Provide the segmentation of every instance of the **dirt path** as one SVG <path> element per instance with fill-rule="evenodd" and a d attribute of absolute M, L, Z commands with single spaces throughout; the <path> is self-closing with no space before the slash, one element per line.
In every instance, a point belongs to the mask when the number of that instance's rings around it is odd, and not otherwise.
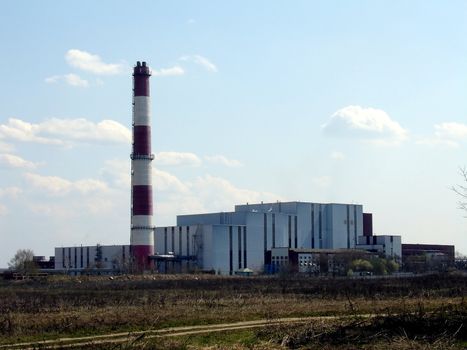
<path fill-rule="evenodd" d="M 149 339 L 161 337 L 173 337 L 215 332 L 265 327 L 265 326 L 292 323 L 302 323 L 314 320 L 331 320 L 341 316 L 315 316 L 315 317 L 268 319 L 230 323 L 207 325 L 176 327 L 162 329 L 133 332 L 124 332 L 90 336 L 62 338 L 49 340 L 0 345 L 0 349 L 50 349 L 79 347 L 102 344 L 135 343 L 143 339 Z M 371 315 L 357 315 L 360 317 L 371 317 Z"/>

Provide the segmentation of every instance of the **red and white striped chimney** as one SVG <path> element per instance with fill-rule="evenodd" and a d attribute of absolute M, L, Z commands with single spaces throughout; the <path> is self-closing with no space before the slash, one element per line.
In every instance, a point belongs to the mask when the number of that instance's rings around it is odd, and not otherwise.
<path fill-rule="evenodd" d="M 155 156 L 151 152 L 150 88 L 149 79 L 151 74 L 146 62 L 142 62 L 142 64 L 138 61 L 133 73 L 133 142 L 131 158 L 131 181 L 132 189 L 131 220 L 131 238 L 130 242 L 134 265 L 137 270 L 142 271 L 146 270 L 152 267 L 148 257 L 154 254 L 153 198 L 152 197 L 152 171 L 151 163 Z"/>

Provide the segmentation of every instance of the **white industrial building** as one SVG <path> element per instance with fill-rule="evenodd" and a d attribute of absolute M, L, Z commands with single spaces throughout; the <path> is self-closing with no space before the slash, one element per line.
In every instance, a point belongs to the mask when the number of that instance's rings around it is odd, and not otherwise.
<path fill-rule="evenodd" d="M 94 246 L 55 247 L 55 269 L 74 274 L 94 270 L 98 270 L 101 272 L 113 272 L 124 271 L 128 268 L 130 259 L 130 245 L 110 245 L 106 246 L 102 245 L 96 245 Z"/>
<path fill-rule="evenodd" d="M 225 212 L 177 216 L 177 226 L 157 227 L 155 231 L 155 253 L 161 255 L 171 255 L 181 257 L 180 268 L 190 268 L 190 262 L 196 262 L 196 268 L 206 271 L 210 270 L 223 274 L 232 274 L 244 268 L 260 271 L 264 269 L 266 253 L 272 249 L 279 247 L 321 249 L 355 248 L 359 238 L 363 233 L 362 205 L 346 204 L 324 204 L 301 202 L 278 202 L 270 203 L 237 205 L 234 212 Z M 185 266 L 182 261 L 186 258 Z M 160 268 L 166 268 L 160 264 Z"/>
<path fill-rule="evenodd" d="M 388 257 L 395 258 L 393 259 L 399 260 L 402 255 L 402 251 L 401 236 L 397 235 L 373 235 L 371 236 L 364 236 L 358 237 L 358 248 L 383 254 Z"/>
<path fill-rule="evenodd" d="M 271 249 L 282 248 L 294 250 L 310 250 L 364 249 L 385 254 L 394 257 L 400 257 L 401 251 L 400 236 L 374 236 L 364 227 L 365 223 L 362 205 L 350 204 L 324 204 L 305 202 L 277 202 L 269 203 L 236 205 L 234 212 L 223 212 L 177 216 L 177 226 L 156 227 L 154 234 L 154 255 L 150 257 L 155 263 L 155 269 L 161 272 L 211 271 L 222 274 L 233 274 L 246 268 L 257 272 L 264 271 L 266 263 L 270 263 Z M 102 271 L 123 270 L 129 266 L 130 246 L 107 246 L 63 247 L 55 249 L 55 269 L 80 272 L 88 269 L 98 268 Z"/>

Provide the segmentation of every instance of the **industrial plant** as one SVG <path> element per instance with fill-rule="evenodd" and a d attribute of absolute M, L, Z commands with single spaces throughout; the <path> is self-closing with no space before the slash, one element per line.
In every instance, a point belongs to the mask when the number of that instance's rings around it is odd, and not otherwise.
<path fill-rule="evenodd" d="M 55 247 L 55 255 L 46 266 L 55 271 L 73 274 L 82 274 L 97 271 L 102 273 L 137 272 L 151 271 L 163 273 L 208 272 L 225 275 L 261 273 L 275 273 L 285 267 L 291 268 L 295 271 L 322 274 L 334 271 L 339 256 L 353 254 L 375 254 L 400 262 L 404 255 L 412 256 L 418 253 L 444 255 L 449 261 L 454 260 L 454 246 L 422 245 L 402 245 L 400 235 L 374 235 L 372 214 L 364 212 L 362 204 L 348 204 L 300 202 L 249 203 L 236 205 L 232 212 L 205 213 L 177 216 L 176 226 L 155 227 L 153 221 L 153 206 L 151 166 L 154 156 L 151 152 L 151 133 L 150 70 L 146 62 L 137 62 L 133 72 L 133 112 L 132 121 L 133 137 L 131 159 L 131 221 L 129 245 Z"/>

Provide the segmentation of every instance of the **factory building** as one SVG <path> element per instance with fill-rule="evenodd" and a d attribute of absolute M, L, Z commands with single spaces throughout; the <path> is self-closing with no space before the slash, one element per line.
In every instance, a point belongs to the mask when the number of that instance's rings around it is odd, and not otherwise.
<path fill-rule="evenodd" d="M 373 236 L 371 215 L 364 214 L 362 205 L 350 204 L 325 204 L 305 202 L 277 202 L 268 203 L 236 205 L 234 212 L 223 212 L 177 216 L 177 226 L 156 227 L 153 238 L 155 254 L 148 256 L 153 269 L 163 273 L 179 273 L 197 271 L 208 271 L 226 275 L 232 275 L 248 269 L 257 272 L 278 272 L 272 265 L 285 262 L 280 257 L 293 257 L 295 264 L 300 260 L 308 258 L 312 260 L 324 255 L 334 262 L 334 257 L 344 253 L 359 250 L 382 253 L 390 257 L 399 258 L 401 250 L 400 236 Z M 97 268 L 102 272 L 109 271 L 131 271 L 135 263 L 130 259 L 132 246 L 92 246 L 55 248 L 55 269 L 78 273 Z"/>
<path fill-rule="evenodd" d="M 401 236 L 397 235 L 372 235 L 370 236 L 362 236 L 358 238 L 358 248 L 361 249 L 377 253 L 380 253 L 387 257 L 400 261 L 402 255 L 401 242 Z"/>
<path fill-rule="evenodd" d="M 155 258 L 160 269 L 170 271 L 174 268 L 174 261 L 164 257 L 179 257 L 179 267 L 180 271 L 192 268 L 231 275 L 247 267 L 257 272 L 264 271 L 268 252 L 275 248 L 300 249 L 356 249 L 358 237 L 363 235 L 363 214 L 361 205 L 347 204 L 325 204 L 301 202 L 268 203 L 237 205 L 234 212 L 225 212 L 177 216 L 177 226 L 157 227 L 155 231 Z"/>
<path fill-rule="evenodd" d="M 436 268 L 434 269 L 453 267 L 455 264 L 455 249 L 454 245 L 423 244 L 402 244 L 402 259 L 404 266 L 415 271 L 420 270 L 425 270 L 431 268 Z"/>
<path fill-rule="evenodd" d="M 368 251 L 357 249 L 301 249 L 279 248 L 273 248 L 266 257 L 266 272 L 275 273 L 283 271 L 288 272 L 292 272 L 305 273 L 311 275 L 342 275 L 346 273 L 348 268 L 348 262 L 357 259 L 369 259 L 374 255 Z"/>
<path fill-rule="evenodd" d="M 131 252 L 130 245 L 109 245 L 107 246 L 99 245 L 93 246 L 56 247 L 55 250 L 54 269 L 72 274 L 79 274 L 94 270 L 97 270 L 101 273 L 110 273 L 122 271 L 128 271 L 131 259 L 130 256 Z"/>

